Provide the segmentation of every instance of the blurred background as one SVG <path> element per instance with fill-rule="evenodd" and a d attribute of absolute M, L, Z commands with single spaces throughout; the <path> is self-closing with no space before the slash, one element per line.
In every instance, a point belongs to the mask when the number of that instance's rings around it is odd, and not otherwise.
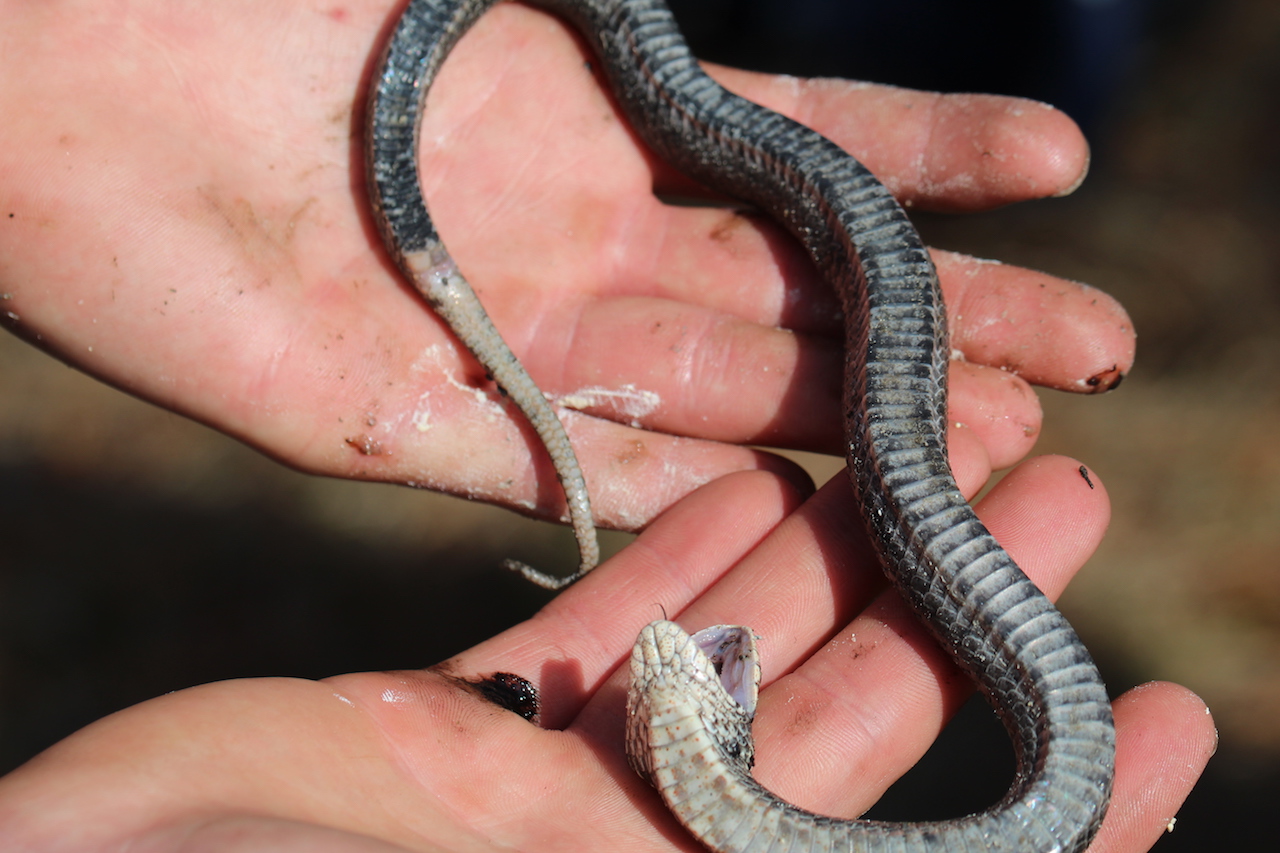
<path fill-rule="evenodd" d="M 1221 728 L 1220 752 L 1157 851 L 1197 851 L 1275 842 L 1269 820 L 1280 792 L 1280 387 L 1280 166 L 1280 5 L 1272 0 L 991 0 L 985 3 L 688 0 L 673 3 L 701 57 L 766 70 L 845 76 L 941 90 L 999 92 L 1037 97 L 1063 107 L 1084 125 L 1093 146 L 1093 173 L 1076 195 L 969 217 L 919 217 L 930 244 L 1045 270 L 1102 287 L 1127 305 L 1139 332 L 1138 365 L 1118 392 L 1094 399 L 1042 392 L 1047 424 L 1037 451 L 1075 455 L 1105 478 L 1115 505 L 1111 533 L 1063 602 L 1117 692 L 1153 678 L 1179 681 L 1206 698 Z M 3 334 L 0 350 L 0 773 L 104 714 L 162 693 L 215 679 L 260 675 L 318 677 L 345 671 L 428 666 L 528 616 L 549 597 L 498 568 L 511 555 L 541 565 L 571 565 L 575 554 L 567 533 L 495 509 L 407 489 L 323 480 L 294 473 L 213 432 L 111 390 Z M 986 755 L 1008 752 L 984 708 L 968 707 L 922 764 L 876 808 L 880 817 L 940 817 L 989 803 L 1009 778 Z M 811 459 L 816 476 L 827 477 L 839 464 Z M 970 784 L 975 768 L 994 765 L 994 778 Z"/>

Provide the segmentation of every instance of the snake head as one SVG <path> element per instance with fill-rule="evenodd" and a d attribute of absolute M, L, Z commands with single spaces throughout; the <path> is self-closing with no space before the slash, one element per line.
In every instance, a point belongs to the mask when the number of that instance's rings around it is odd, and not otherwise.
<path fill-rule="evenodd" d="M 754 632 L 743 626 L 716 625 L 690 635 L 672 621 L 659 620 L 643 628 L 634 647 L 630 663 L 631 679 L 627 705 L 627 749 L 629 761 L 638 774 L 662 786 L 663 754 L 678 744 L 678 752 L 712 750 L 723 759 L 748 771 L 754 762 L 754 747 L 749 733 L 757 699 L 760 673 Z"/>

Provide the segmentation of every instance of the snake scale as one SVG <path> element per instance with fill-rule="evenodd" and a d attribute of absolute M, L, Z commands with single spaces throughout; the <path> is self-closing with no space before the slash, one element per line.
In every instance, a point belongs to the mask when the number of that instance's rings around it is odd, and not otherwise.
<path fill-rule="evenodd" d="M 717 851 L 898 851 L 1079 851 L 1088 846 L 1107 808 L 1113 771 L 1115 733 L 1107 693 L 1094 663 L 1071 627 L 984 528 L 956 486 L 945 452 L 946 370 L 950 353 L 937 277 L 927 251 L 899 204 L 866 168 L 823 136 L 728 92 L 706 76 L 688 50 L 669 11 L 657 0 L 534 0 L 576 27 L 599 57 L 617 104 L 654 153 L 706 186 L 761 208 L 795 234 L 842 302 L 846 325 L 845 413 L 848 460 L 866 526 L 892 583 L 996 709 L 1013 739 L 1018 770 L 1006 797 L 986 812 L 950 821 L 887 823 L 818 816 L 778 799 L 751 778 L 750 726 L 758 671 L 750 630 L 721 626 L 690 636 L 670 621 L 645 627 L 634 647 L 627 746 L 633 766 L 652 781 L 676 816 L 703 844 Z M 411 0 L 397 21 L 372 83 L 366 146 L 372 207 L 390 253 L 403 272 L 531 421 L 557 467 L 580 546 L 579 571 L 560 580 L 524 567 L 527 576 L 560 587 L 592 568 L 597 558 L 592 518 L 581 473 L 557 416 L 497 333 L 439 239 L 422 196 L 417 165 L 417 135 L 427 92 L 450 49 L 495 0 Z"/>

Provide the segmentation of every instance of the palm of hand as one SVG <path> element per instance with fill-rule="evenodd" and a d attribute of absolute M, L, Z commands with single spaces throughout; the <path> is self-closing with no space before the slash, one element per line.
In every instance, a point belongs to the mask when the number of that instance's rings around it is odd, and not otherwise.
<path fill-rule="evenodd" d="M 641 625 L 658 615 L 659 602 L 692 627 L 733 619 L 754 625 L 766 639 L 766 685 L 756 726 L 761 782 L 801 805 L 827 813 L 857 815 L 918 758 L 968 690 L 921 627 L 882 582 L 860 534 L 838 523 L 854 513 L 849 487 L 839 478 L 801 506 L 795 492 L 774 476 L 744 472 L 704 487 L 661 518 L 627 550 L 558 598 L 533 619 L 426 672 L 348 674 L 320 682 L 268 679 L 225 682 L 171 694 L 120 713 L 79 732 L 0 782 L 0 839 L 8 849 L 179 849 L 370 850 L 586 849 L 655 850 L 690 844 L 650 790 L 628 770 L 622 751 L 623 684 L 615 671 Z M 1212 722 L 1195 696 L 1172 685 L 1149 685 L 1122 697 L 1116 706 L 1120 751 L 1112 810 L 1092 851 L 1144 850 L 1158 836 L 1212 750 Z M 1055 596 L 1100 540 L 1108 516 L 1105 493 L 1085 487 L 1069 459 L 1047 459 L 1021 466 L 981 503 L 983 519 L 1044 588 Z M 483 701 L 458 682 L 494 671 L 511 671 L 532 679 L 543 696 L 543 729 Z M 76 814 L 76 833 L 69 833 L 63 814 Z M 728 514 L 737 525 L 707 524 Z"/>
<path fill-rule="evenodd" d="M 15 73 L 0 91 L 9 123 L 0 152 L 4 209 L 13 213 L 0 231 L 3 279 L 18 330 L 109 381 L 229 432 L 298 467 L 320 473 L 414 483 L 544 513 L 557 513 L 560 499 L 540 450 L 495 397 L 476 392 L 487 382 L 386 262 L 367 213 L 357 108 L 377 32 L 394 12 L 376 4 L 356 12 L 260 3 L 175 14 L 164 4 L 134 7 L 124 19 L 109 10 L 18 6 L 3 37 Z M 670 207 L 655 200 L 651 189 L 697 194 L 640 150 L 589 71 L 585 55 L 562 25 L 533 11 L 505 4 L 486 15 L 445 64 L 422 132 L 425 190 L 447 243 L 541 386 L 558 395 L 577 393 L 600 418 L 567 416 L 603 524 L 636 529 L 697 485 L 743 468 L 792 469 L 742 442 L 837 451 L 841 349 L 834 299 L 790 242 L 768 224 L 729 211 Z M 796 83 L 720 70 L 727 83 L 856 145 L 908 200 L 933 207 L 981 207 L 1062 189 L 1079 175 L 1084 150 L 1070 121 L 1052 111 L 1015 121 L 1009 99 L 951 99 L 877 88 Z M 1097 293 L 1031 273 L 941 256 L 942 275 L 955 316 L 953 347 L 1037 381 L 1065 385 L 1132 359 L 1132 337 L 1122 311 Z M 953 419 L 968 424 L 998 467 L 1025 454 L 1038 428 L 1039 410 L 1021 378 L 959 362 L 952 382 Z M 1013 171 L 974 154 L 974 139 L 1012 156 Z"/>

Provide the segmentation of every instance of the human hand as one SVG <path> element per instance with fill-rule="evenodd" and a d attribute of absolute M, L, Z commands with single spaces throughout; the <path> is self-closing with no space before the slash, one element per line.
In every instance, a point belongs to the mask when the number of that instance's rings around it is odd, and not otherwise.
<path fill-rule="evenodd" d="M 224 682 L 181 691 L 133 707 L 85 728 L 0 781 L 0 847 L 7 850 L 272 851 L 695 849 L 644 782 L 629 771 L 623 752 L 625 662 L 640 627 L 665 612 L 691 629 L 721 622 L 749 624 L 761 634 L 764 683 L 756 726 L 759 781 L 798 805 L 843 816 L 858 814 L 921 755 L 970 689 L 894 592 L 887 589 L 858 525 L 850 486 L 838 477 L 798 508 L 798 492 L 774 475 L 747 471 L 708 484 L 663 515 L 627 549 L 551 602 L 532 619 L 427 671 L 343 675 L 322 681 L 259 679 Z M 1153 683 L 1129 692 L 1114 704 L 1119 741 L 1113 802 L 1092 851 L 1145 851 L 1162 832 L 1214 749 L 1213 722 L 1196 696 L 1174 685 Z M 1107 523 L 1108 503 L 1101 482 L 1088 489 L 1070 460 L 1052 457 L 1025 462 L 998 485 L 977 507 L 987 525 L 1042 588 L 1055 596 L 1095 548 Z M 533 681 L 542 696 L 541 727 L 485 702 L 460 683 L 497 671 L 517 673 Z"/>
<path fill-rule="evenodd" d="M 374 2 L 337 6 L 257 1 L 198 6 L 4 3 L 0 113 L 0 290 L 12 329 L 92 374 L 231 434 L 296 467 L 323 474 L 413 483 L 554 516 L 563 503 L 540 447 L 386 259 L 370 219 L 362 169 L 360 105 L 369 68 L 399 4 Z M 740 443 L 839 451 L 842 346 L 835 300 L 790 239 L 758 217 L 725 210 L 667 206 L 652 192 L 697 193 L 641 150 L 588 69 L 582 47 L 559 22 L 528 8 L 503 3 L 482 19 L 449 59 L 434 90 L 422 137 L 426 196 L 447 245 L 542 388 L 601 417 L 566 415 L 601 523 L 636 529 L 690 490 L 730 471 L 762 467 L 794 474 L 783 462 Z M 830 81 L 812 82 L 712 69 L 729 87 L 809 123 L 861 155 L 909 205 L 969 211 L 1066 190 L 1081 177 L 1088 154 L 1071 120 L 1040 105 L 1006 98 L 934 95 Z M 1133 335 L 1119 306 L 1094 291 L 1038 274 L 938 253 L 957 348 L 968 357 L 953 367 L 951 421 L 966 424 L 951 440 L 974 446 L 975 481 L 1024 455 L 1038 431 L 1040 412 L 1025 380 L 1066 387 L 1128 370 Z"/>

